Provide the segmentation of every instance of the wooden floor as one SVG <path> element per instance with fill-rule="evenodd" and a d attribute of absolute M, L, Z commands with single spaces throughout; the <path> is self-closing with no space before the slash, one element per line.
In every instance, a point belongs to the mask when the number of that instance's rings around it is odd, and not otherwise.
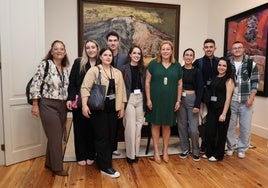
<path fill-rule="evenodd" d="M 181 159 L 176 155 L 172 155 L 168 164 L 162 163 L 159 165 L 145 157 L 140 159 L 137 164 L 130 165 L 123 159 L 117 159 L 113 160 L 113 165 L 116 170 L 120 171 L 121 175 L 118 179 L 112 179 L 101 174 L 95 165 L 83 167 L 79 166 L 74 162 L 64 163 L 64 167 L 69 171 L 69 177 L 61 177 L 55 176 L 48 170 L 44 168 L 44 157 L 34 159 L 6 167 L 0 167 L 0 188 L 11 188 L 16 187 L 29 188 L 44 187 L 49 188 L 54 187 L 59 188 L 63 187 L 88 188 L 134 188 L 138 187 L 143 188 L 159 188 L 200 187 L 239 187 L 243 188 L 252 187 L 268 187 L 268 155 L 267 140 L 254 135 L 252 135 L 252 145 L 257 147 L 249 150 L 245 159 L 238 159 L 236 155 L 232 157 L 225 157 L 223 161 L 219 162 L 209 162 L 203 158 L 198 162 L 194 162 L 191 157 L 185 159 Z"/>

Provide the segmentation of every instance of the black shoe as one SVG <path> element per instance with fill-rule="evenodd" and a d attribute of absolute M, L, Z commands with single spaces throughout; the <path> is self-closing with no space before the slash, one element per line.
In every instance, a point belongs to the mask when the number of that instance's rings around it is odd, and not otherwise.
<path fill-rule="evenodd" d="M 135 162 L 136 164 L 139 160 L 139 158 L 137 157 L 135 157 Z"/>
<path fill-rule="evenodd" d="M 184 153 L 179 154 L 179 157 L 183 159 L 189 156 L 187 155 L 190 155 L 190 152 L 187 150 L 183 152 Z"/>
<path fill-rule="evenodd" d="M 117 170 L 116 172 L 113 168 L 109 168 L 105 170 L 101 170 L 101 173 L 106 175 L 112 178 L 117 178 L 121 175 L 120 174 Z"/>
<path fill-rule="evenodd" d="M 133 159 L 126 157 L 126 161 L 130 164 L 135 163 L 136 162 L 136 158 L 134 159 Z"/>
<path fill-rule="evenodd" d="M 45 168 L 50 169 L 51 171 L 51 167 L 49 165 L 45 164 Z"/>
<path fill-rule="evenodd" d="M 193 160 L 197 162 L 201 160 L 200 159 L 199 155 L 193 155 Z"/>
<path fill-rule="evenodd" d="M 59 176 L 68 176 L 68 172 L 64 170 L 60 171 L 53 171 L 53 173 Z"/>

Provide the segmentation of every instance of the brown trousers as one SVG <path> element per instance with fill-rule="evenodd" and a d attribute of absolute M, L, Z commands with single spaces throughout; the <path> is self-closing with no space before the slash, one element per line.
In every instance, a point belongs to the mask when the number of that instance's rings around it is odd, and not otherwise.
<path fill-rule="evenodd" d="M 49 167 L 54 171 L 59 171 L 63 170 L 63 165 L 62 144 L 62 140 L 65 130 L 67 115 L 66 101 L 64 100 L 56 100 L 43 98 L 41 99 L 40 100 L 39 107 L 41 120 L 43 128 L 47 137 L 47 143 L 46 160 L 45 165 Z"/>

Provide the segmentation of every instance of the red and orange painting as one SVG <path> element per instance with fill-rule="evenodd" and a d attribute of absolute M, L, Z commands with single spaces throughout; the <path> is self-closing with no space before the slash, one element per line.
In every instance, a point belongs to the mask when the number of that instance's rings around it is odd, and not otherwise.
<path fill-rule="evenodd" d="M 232 44 L 236 41 L 241 41 L 244 45 L 246 49 L 246 55 L 253 59 L 257 63 L 260 77 L 259 87 L 258 90 L 258 94 L 262 96 L 268 96 L 268 68 L 266 68 L 267 62 L 267 55 L 268 47 L 267 49 L 268 39 L 268 3 L 265 4 L 247 11 L 228 18 L 226 18 L 225 25 L 225 39 L 224 52 L 226 56 L 231 56 L 231 48 Z"/>

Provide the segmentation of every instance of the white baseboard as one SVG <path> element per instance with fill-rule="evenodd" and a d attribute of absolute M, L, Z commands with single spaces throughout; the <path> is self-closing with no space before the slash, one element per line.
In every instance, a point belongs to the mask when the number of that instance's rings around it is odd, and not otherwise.
<path fill-rule="evenodd" d="M 268 129 L 264 127 L 259 126 L 255 124 L 252 124 L 251 131 L 252 133 L 264 138 L 268 139 Z"/>

